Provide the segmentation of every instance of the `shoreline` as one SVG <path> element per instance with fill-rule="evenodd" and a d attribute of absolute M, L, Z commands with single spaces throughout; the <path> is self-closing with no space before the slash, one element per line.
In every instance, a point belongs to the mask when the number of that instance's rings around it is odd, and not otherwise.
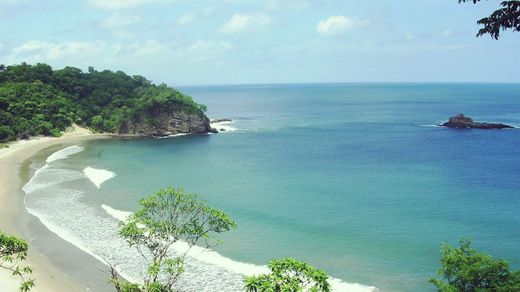
<path fill-rule="evenodd" d="M 21 189 L 30 177 L 29 160 L 46 149 L 60 145 L 66 145 L 101 139 L 106 139 L 113 136 L 105 134 L 94 134 L 85 129 L 73 126 L 72 130 L 57 138 L 49 137 L 35 137 L 28 140 L 11 141 L 6 148 L 0 149 L 0 207 L 0 228 L 4 233 L 24 239 L 29 243 L 29 253 L 25 263 L 33 268 L 33 273 L 27 277 L 35 280 L 35 287 L 32 291 L 85 291 L 86 287 L 66 273 L 66 270 L 58 266 L 55 258 L 43 253 L 44 248 L 37 246 L 42 238 L 52 237 L 51 231 L 45 228 L 37 218 L 27 212 L 24 202 L 24 193 Z M 18 291 L 19 279 L 11 275 L 8 271 L 0 269 L 0 291 Z M 34 229 L 46 234 L 33 234 Z M 55 245 L 63 245 L 59 242 Z"/>
<path fill-rule="evenodd" d="M 30 169 L 31 163 L 45 160 L 54 149 L 80 144 L 93 140 L 111 138 L 115 135 L 85 133 L 80 135 L 68 135 L 58 138 L 36 138 L 26 141 L 18 141 L 11 144 L 9 148 L 0 149 L 0 184 L 9 187 L 0 190 L 0 230 L 28 241 L 30 247 L 28 260 L 25 262 L 34 269 L 34 273 L 28 277 L 36 280 L 36 287 L 31 291 L 111 291 L 107 282 L 108 276 L 101 274 L 105 267 L 101 259 L 62 237 L 45 224 L 38 216 L 34 216 L 26 207 L 24 202 L 25 194 L 21 189 L 34 174 L 35 169 Z M 242 275 L 245 266 L 252 270 L 247 274 L 254 274 L 258 267 L 253 264 L 236 262 L 213 251 L 211 255 L 206 254 L 206 260 L 201 261 Z M 368 291 L 378 291 L 377 288 L 356 283 L 348 283 L 338 279 L 331 278 L 331 284 L 340 291 Z M 16 291 L 18 279 L 11 277 L 0 269 L 0 291 Z M 220 264 L 208 260 L 214 260 L 215 255 L 219 256 L 216 260 L 225 260 L 227 264 L 225 268 Z M 229 268 L 230 262 L 235 270 Z M 93 280 L 98 283 L 92 285 Z M 5 214 L 5 209 L 10 209 Z"/>

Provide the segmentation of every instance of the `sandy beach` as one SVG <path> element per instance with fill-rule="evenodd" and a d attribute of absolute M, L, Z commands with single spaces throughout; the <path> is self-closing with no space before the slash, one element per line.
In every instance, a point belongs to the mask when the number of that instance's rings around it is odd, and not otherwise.
<path fill-rule="evenodd" d="M 7 148 L 0 149 L 0 230 L 8 234 L 23 238 L 29 242 L 29 254 L 26 263 L 33 268 L 33 274 L 29 277 L 35 280 L 36 287 L 31 291 L 84 291 L 85 287 L 68 275 L 65 270 L 59 268 L 33 246 L 34 236 L 29 231 L 28 225 L 33 224 L 36 219 L 29 214 L 24 207 L 23 198 L 24 194 L 21 189 L 27 178 L 27 169 L 24 169 L 24 162 L 44 149 L 62 144 L 65 146 L 89 140 L 106 138 L 111 136 L 102 134 L 93 134 L 88 130 L 74 125 L 70 130 L 66 131 L 63 136 L 58 138 L 46 137 L 36 137 L 29 140 L 18 141 L 10 143 Z M 0 291 L 17 291 L 19 283 L 19 278 L 11 276 L 9 272 L 0 268 Z"/>

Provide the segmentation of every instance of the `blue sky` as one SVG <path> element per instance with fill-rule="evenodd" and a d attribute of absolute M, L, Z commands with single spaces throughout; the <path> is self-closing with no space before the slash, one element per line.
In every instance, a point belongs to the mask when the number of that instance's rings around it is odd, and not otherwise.
<path fill-rule="evenodd" d="M 520 82 L 519 65 L 520 33 L 505 32 L 498 42 L 488 37 L 474 38 L 478 28 L 476 21 L 498 7 L 500 1 L 486 1 L 477 5 L 469 4 L 459 5 L 456 0 L 382 0 L 378 1 L 356 0 L 80 0 L 0 0 L 0 63 L 11 64 L 25 61 L 29 63 L 45 62 L 58 69 L 68 65 L 84 69 L 91 65 L 98 69 L 122 70 L 130 74 L 140 74 L 154 81 L 175 85 L 317 82 Z"/>

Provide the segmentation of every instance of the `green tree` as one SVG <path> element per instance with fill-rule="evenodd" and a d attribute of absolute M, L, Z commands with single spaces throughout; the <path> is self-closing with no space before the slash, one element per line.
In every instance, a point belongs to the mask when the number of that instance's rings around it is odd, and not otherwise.
<path fill-rule="evenodd" d="M 33 65 L 23 63 L 18 65 L 0 66 L 0 125 L 4 127 L 0 131 L 0 142 L 4 142 L 36 135 L 49 135 L 56 136 L 73 122 L 89 127 L 96 131 L 117 133 L 133 125 L 147 123 L 151 128 L 155 127 L 160 114 L 181 112 L 203 116 L 207 106 L 195 103 L 191 97 L 163 84 L 157 86 L 140 75 L 130 76 L 121 71 L 114 72 L 109 70 L 97 71 L 91 66 L 87 72 L 71 67 L 55 70 L 49 65 L 40 63 Z"/>
<path fill-rule="evenodd" d="M 316 292 L 320 291 L 327 292 L 332 290 L 328 281 L 329 276 L 324 272 L 307 264 L 291 258 L 279 260 L 272 260 L 269 264 L 270 273 L 257 276 L 246 277 L 244 281 L 246 291 L 251 292 L 285 292 L 308 291 Z"/>
<path fill-rule="evenodd" d="M 500 37 L 500 31 L 510 29 L 514 31 L 520 32 L 520 1 L 516 0 L 511 1 L 502 1 L 500 4 L 501 8 L 493 12 L 490 16 L 480 19 L 477 23 L 484 26 L 482 27 L 477 34 L 477 37 L 481 36 L 485 34 L 489 34 L 492 38 L 497 39 Z M 471 2 L 476 3 L 482 0 L 459 0 L 459 3 L 464 2 Z"/>
<path fill-rule="evenodd" d="M 468 240 L 461 240 L 458 248 L 442 243 L 440 260 L 442 268 L 436 272 L 443 278 L 441 279 L 430 278 L 429 282 L 436 286 L 440 292 L 448 292 L 501 291 L 506 292 L 520 291 L 520 271 L 512 272 L 507 262 L 503 260 L 495 260 L 489 255 L 478 252 L 471 248 L 471 242 Z"/>
<path fill-rule="evenodd" d="M 140 209 L 120 224 L 120 234 L 131 247 L 135 247 L 147 263 L 147 269 L 142 284 L 123 282 L 113 267 L 111 273 L 111 280 L 117 291 L 172 291 L 174 285 L 184 270 L 184 262 L 187 252 L 196 244 L 209 248 L 221 242 L 213 234 L 228 231 L 237 226 L 224 212 L 210 207 L 195 194 L 188 194 L 180 189 L 165 188 L 146 198 L 139 201 Z M 188 251 L 180 255 L 173 255 L 170 250 L 173 244 L 181 240 L 189 245 Z"/>
<path fill-rule="evenodd" d="M 0 268 L 5 269 L 13 273 L 12 275 L 19 277 L 21 282 L 19 290 L 24 292 L 29 290 L 34 287 L 34 280 L 26 278 L 28 277 L 26 276 L 32 273 L 32 269 L 28 266 L 22 266 L 19 264 L 26 259 L 28 250 L 28 245 L 26 241 L 7 235 L 0 231 Z"/>

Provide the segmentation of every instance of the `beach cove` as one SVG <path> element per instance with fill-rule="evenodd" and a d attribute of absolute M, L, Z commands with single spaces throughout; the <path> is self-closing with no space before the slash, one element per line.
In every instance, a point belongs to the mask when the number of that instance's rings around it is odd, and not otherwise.
<path fill-rule="evenodd" d="M 21 187 L 28 181 L 34 172 L 30 167 L 32 158 L 55 149 L 95 139 L 107 139 L 109 135 L 93 134 L 89 131 L 75 126 L 61 137 L 57 138 L 47 137 L 35 137 L 28 140 L 23 140 L 9 143 L 7 147 L 0 149 L 0 229 L 9 235 L 13 235 L 27 240 L 29 244 L 29 253 L 26 264 L 33 268 L 33 274 L 28 277 L 35 280 L 36 286 L 33 291 L 80 291 L 85 290 L 85 282 L 78 281 L 78 273 L 73 277 L 64 269 L 67 256 L 75 257 L 74 261 L 70 264 L 78 266 L 90 264 L 94 266 L 100 264 L 53 234 L 48 230 L 35 218 L 27 212 L 24 203 L 24 194 Z M 2 269 L 0 273 L 0 291 L 17 291 L 20 280 Z M 45 246 L 34 245 L 35 240 L 39 244 L 42 240 L 46 242 Z"/>
<path fill-rule="evenodd" d="M 61 228 L 34 213 L 23 205 L 24 194 L 21 190 L 22 185 L 25 193 L 31 193 L 33 180 L 53 162 L 64 159 L 83 151 L 83 144 L 108 138 L 113 136 L 99 134 L 95 135 L 81 130 L 80 133 L 68 133 L 60 138 L 35 138 L 28 141 L 18 141 L 11 144 L 0 152 L 3 172 L 20 173 L 15 181 L 14 176 L 2 176 L 2 181 L 7 185 L 13 185 L 2 196 L 8 204 L 16 204 L 17 208 L 3 215 L 1 228 L 7 232 L 27 239 L 31 247 L 30 255 L 27 264 L 31 265 L 35 271 L 32 277 L 37 281 L 35 291 L 54 291 L 58 288 L 63 291 L 77 291 L 81 290 L 108 291 L 112 290 L 107 281 L 106 275 L 107 267 L 100 262 L 104 259 L 91 252 L 78 241 L 60 233 Z M 266 268 L 245 263 L 234 262 L 214 252 L 195 249 L 190 255 L 194 258 L 200 258 L 206 268 L 200 269 L 200 265 L 196 268 L 199 272 L 212 273 L 216 270 L 220 273 L 236 275 L 234 281 L 229 278 L 220 284 L 227 286 L 229 291 L 240 291 L 242 286 L 242 274 L 252 275 L 266 272 Z M 101 184 L 116 175 L 108 171 L 86 167 L 83 172 L 93 184 L 99 189 Z M 372 291 L 359 284 L 348 284 L 333 278 L 332 282 L 337 291 Z M 18 280 L 2 273 L 2 288 L 10 290 L 16 289 Z M 118 220 L 124 219 L 125 212 L 102 205 L 106 212 Z M 225 126 L 229 133 L 236 131 L 232 126 L 219 124 L 220 128 Z M 217 291 L 217 286 L 211 286 L 211 282 L 204 284 L 211 291 Z M 31 214 L 44 221 L 43 225 L 35 218 Z M 74 243 L 73 247 L 62 239 Z M 18 196 L 11 196 L 13 192 L 17 192 Z M 56 237 L 52 232 L 56 233 L 61 237 Z M 236 283 L 229 286 L 230 282 Z M 184 248 L 181 244 L 180 249 Z M 51 229 L 50 233 L 47 227 Z"/>

